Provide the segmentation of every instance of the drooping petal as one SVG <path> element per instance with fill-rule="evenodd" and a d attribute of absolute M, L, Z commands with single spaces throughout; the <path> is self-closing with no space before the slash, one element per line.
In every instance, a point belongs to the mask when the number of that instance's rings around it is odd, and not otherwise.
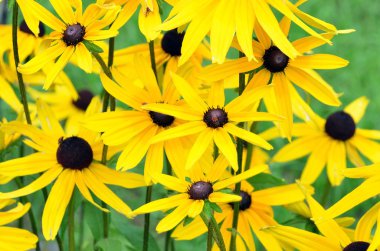
<path fill-rule="evenodd" d="M 359 123 L 362 118 L 364 115 L 369 102 L 369 100 L 365 97 L 363 96 L 358 98 L 352 102 L 344 108 L 344 111 L 351 115 L 355 122 L 355 123 Z"/>
<path fill-rule="evenodd" d="M 214 131 L 214 141 L 216 145 L 220 151 L 225 157 L 228 161 L 234 170 L 237 171 L 238 169 L 238 164 L 236 148 L 234 143 L 232 139 L 228 133 L 224 128 L 219 128 L 215 130 Z"/>
<path fill-rule="evenodd" d="M 229 133 L 250 143 L 254 145 L 256 145 L 263 148 L 267 150 L 270 150 L 274 148 L 269 144 L 269 143 L 259 136 L 258 135 L 251 132 L 238 127 L 235 125 L 231 123 L 227 123 L 224 127 Z"/>
<path fill-rule="evenodd" d="M 151 202 L 140 207 L 133 211 L 133 214 L 143 214 L 161 210 L 164 211 L 178 206 L 188 200 L 188 195 L 186 194 L 178 194 L 170 197 L 161 199 L 154 201 Z"/>
<path fill-rule="evenodd" d="M 182 124 L 173 128 L 171 128 L 161 132 L 152 138 L 151 144 L 156 143 L 160 141 L 163 141 L 181 137 L 198 133 L 206 129 L 206 124 L 202 121 L 192 121 L 194 122 L 190 122 Z"/>
<path fill-rule="evenodd" d="M 208 128 L 207 128 L 198 135 L 195 142 L 194 143 L 189 152 L 185 166 L 185 170 L 191 169 L 196 162 L 200 159 L 207 149 L 212 141 L 213 137 L 216 132 L 217 131 L 212 129 Z"/>
<path fill-rule="evenodd" d="M 219 192 L 214 192 L 208 196 L 210 197 L 208 198 L 210 202 L 219 203 L 225 203 L 241 201 L 242 197 L 240 195 L 230 194 Z"/>
<path fill-rule="evenodd" d="M 178 206 L 174 211 L 169 214 L 164 218 L 160 221 L 156 228 L 156 231 L 160 233 L 163 232 L 167 231 L 173 228 L 185 218 L 188 213 L 188 210 L 193 201 L 194 200 L 185 200 L 182 205 Z"/>

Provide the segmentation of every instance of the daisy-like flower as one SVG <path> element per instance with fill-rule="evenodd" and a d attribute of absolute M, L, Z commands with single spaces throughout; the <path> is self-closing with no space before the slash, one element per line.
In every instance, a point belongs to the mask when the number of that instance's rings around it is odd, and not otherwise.
<path fill-rule="evenodd" d="M 266 165 L 256 166 L 256 169 L 250 169 L 238 175 L 230 177 L 225 177 L 224 174 L 228 164 L 221 154 L 214 162 L 209 164 L 210 166 L 205 168 L 203 164 L 197 164 L 188 172 L 187 177 L 179 178 L 163 174 L 160 174 L 157 178 L 158 183 L 178 193 L 167 198 L 157 200 L 144 205 L 133 211 L 133 214 L 143 214 L 158 211 L 166 211 L 173 208 L 176 208 L 158 223 L 156 229 L 159 233 L 171 230 L 187 217 L 196 218 L 203 210 L 204 205 L 207 201 L 216 203 L 221 202 L 226 203 L 240 201 L 241 197 L 237 195 L 225 193 L 221 190 L 241 181 L 247 179 L 264 171 L 267 167 Z"/>
<path fill-rule="evenodd" d="M 103 73 L 99 74 L 104 87 L 111 95 L 133 109 L 107 112 L 94 115 L 85 120 L 85 126 L 92 130 L 103 133 L 101 137 L 106 145 L 114 146 L 125 145 L 124 149 L 121 154 L 117 162 L 116 169 L 127 170 L 133 168 L 146 156 L 144 173 L 147 183 L 150 183 L 151 179 L 162 172 L 163 164 L 164 150 L 170 162 L 178 161 L 178 157 L 184 151 L 184 147 L 180 140 L 169 140 L 156 143 L 151 143 L 151 139 L 157 134 L 170 128 L 177 126 L 180 122 L 175 117 L 161 113 L 142 109 L 141 106 L 145 104 L 151 104 L 162 103 L 175 105 L 179 97 L 173 85 L 165 86 L 162 94 L 153 72 L 147 60 L 140 55 L 136 55 L 134 67 L 138 77 L 134 82 L 130 81 L 121 74 L 114 74 L 115 82 L 110 79 Z M 178 176 L 179 170 L 174 169 Z"/>
<path fill-rule="evenodd" d="M 362 166 L 364 163 L 359 152 L 373 162 L 380 162 L 380 144 L 373 140 L 380 139 L 380 132 L 376 130 L 370 130 L 357 128 L 357 124 L 359 123 L 365 112 L 368 102 L 367 98 L 360 97 L 347 106 L 344 110 L 335 112 L 331 114 L 325 120 L 316 114 L 299 98 L 298 103 L 304 107 L 302 112 L 296 111 L 296 113 L 304 122 L 295 124 L 293 135 L 298 138 L 281 149 L 273 158 L 273 162 L 285 162 L 297 159 L 310 154 L 305 167 L 302 173 L 301 182 L 305 184 L 312 184 L 319 176 L 326 165 L 327 167 L 327 175 L 332 185 L 336 186 L 340 184 L 344 178 L 343 173 L 347 166 L 347 158 L 356 166 Z M 267 140 L 269 137 L 262 135 Z M 268 132 L 268 136 L 272 133 Z"/>
<path fill-rule="evenodd" d="M 254 59 L 254 51 L 251 44 L 254 27 L 260 25 L 263 29 L 280 49 L 292 59 L 298 55 L 297 49 L 288 40 L 286 36 L 281 30 L 280 26 L 269 5 L 280 12 L 310 34 L 318 38 L 326 41 L 327 40 L 307 26 L 303 21 L 322 30 L 335 32 L 336 28 L 332 25 L 317 19 L 301 11 L 293 4 L 289 0 L 284 1 L 280 0 L 273 1 L 263 0 L 244 0 L 240 1 L 216 0 L 198 0 L 194 1 L 186 0 L 181 0 L 175 3 L 168 19 L 159 27 L 164 30 L 170 30 L 189 23 L 184 40 L 182 50 L 182 56 L 180 62 L 184 62 L 191 56 L 195 49 L 205 36 L 210 32 L 210 36 L 211 50 L 214 62 L 223 63 L 227 53 L 236 32 L 238 43 L 249 60 Z"/>
<path fill-rule="evenodd" d="M 116 36 L 119 33 L 115 30 L 104 30 L 104 28 L 111 24 L 114 20 L 120 8 L 116 6 L 111 7 L 94 4 L 90 4 L 82 14 L 82 1 L 56 0 L 49 1 L 61 19 L 58 18 L 38 3 L 35 1 L 21 0 L 17 0 L 24 15 L 33 16 L 32 20 L 37 19 L 54 30 L 47 38 L 51 40 L 50 47 L 45 50 L 26 63 L 18 66 L 19 73 L 27 74 L 31 74 L 38 71 L 48 64 L 58 58 L 58 59 L 47 73 L 44 85 L 44 89 L 48 89 L 54 80 L 68 62 L 73 55 L 77 58 L 78 66 L 87 72 L 91 72 L 93 64 L 91 52 L 86 48 L 86 44 L 95 43 L 100 40 Z M 38 26 L 25 19 L 34 34 L 38 34 Z M 75 8 L 73 11 L 72 3 Z"/>
<path fill-rule="evenodd" d="M 66 120 L 65 125 L 65 131 L 68 133 L 76 134 L 76 133 L 80 127 L 80 124 L 85 118 L 86 111 L 90 104 L 95 98 L 99 109 L 97 112 L 100 112 L 101 108 L 100 106 L 101 102 L 98 96 L 94 96 L 93 92 L 87 89 L 83 89 L 78 91 L 78 99 L 73 99 L 69 89 L 65 86 L 55 86 L 53 92 L 42 92 L 31 89 L 27 90 L 34 99 L 39 99 L 48 104 L 53 111 L 56 117 L 59 121 Z"/>
<path fill-rule="evenodd" d="M 328 209 L 325 215 L 323 215 L 323 218 L 334 218 L 342 214 L 347 211 L 366 200 L 380 194 L 380 164 L 377 163 L 372 165 L 355 168 L 346 169 L 343 173 L 345 177 L 354 178 L 365 178 L 366 180 L 356 188 L 352 191 L 346 195 L 340 200 Z"/>
<path fill-rule="evenodd" d="M 101 4 L 108 3 L 114 3 L 123 6 L 118 16 L 112 25 L 111 29 L 119 30 L 132 16 L 137 9 L 139 5 L 141 5 L 138 17 L 138 22 L 139 28 L 142 34 L 146 37 L 147 41 L 151 41 L 157 38 L 159 31 L 156 27 L 161 24 L 161 17 L 157 0 L 142 1 L 140 0 L 97 0 L 97 3 Z"/>
<path fill-rule="evenodd" d="M 280 119 L 278 116 L 262 112 L 245 112 L 246 108 L 260 99 L 270 91 L 271 86 L 261 86 L 250 91 L 236 98 L 225 106 L 225 98 L 223 82 L 214 83 L 209 92 L 208 102 L 205 102 L 191 85 L 181 77 L 173 73 L 172 79 L 176 87 L 186 102 L 188 106 L 176 106 L 168 104 L 146 104 L 143 109 L 170 115 L 188 121 L 179 126 L 170 129 L 160 133 L 152 139 L 152 143 L 156 143 L 162 141 L 185 136 L 197 134 L 195 142 L 191 148 L 186 162 L 185 169 L 191 168 L 196 161 L 201 157 L 211 142 L 214 142 L 235 170 L 238 169 L 236 148 L 233 140 L 231 139 L 230 134 L 240 138 L 252 144 L 268 149 L 272 149 L 272 146 L 260 137 L 235 125 L 237 123 L 247 121 L 271 121 Z"/>
<path fill-rule="evenodd" d="M 24 251 L 34 249 L 38 240 L 38 237 L 26 230 L 17 228 L 4 226 L 4 225 L 12 222 L 18 219 L 27 213 L 31 206 L 30 202 L 26 204 L 17 203 L 17 206 L 7 211 L 0 212 L 0 245 L 2 250 L 7 251 Z M 0 210 L 5 208 L 17 202 L 11 199 L 0 199 Z"/>
<path fill-rule="evenodd" d="M 264 103 L 269 111 L 280 115 L 287 119 L 280 123 L 284 136 L 290 137 L 293 123 L 293 119 L 291 89 L 293 88 L 292 83 L 309 93 L 322 103 L 333 106 L 339 106 L 340 102 L 338 96 L 330 86 L 322 78 L 314 69 L 334 69 L 343 67 L 347 65 L 348 61 L 334 55 L 326 54 L 315 54 L 309 55 L 305 53 L 326 43 L 315 37 L 306 37 L 298 39 L 291 44 L 301 53 L 293 58 L 289 58 L 267 34 L 258 26 L 255 28 L 258 39 L 251 42 L 257 60 L 256 62 L 250 61 L 246 57 L 230 61 L 220 65 L 213 65 L 206 67 L 200 76 L 203 79 L 209 81 L 216 81 L 225 79 L 236 74 L 251 71 L 258 69 L 251 80 L 246 87 L 246 91 L 254 87 L 273 83 L 274 87 L 273 92 L 264 99 Z M 327 38 L 332 38 L 333 34 L 323 34 Z M 288 30 L 284 28 L 284 33 L 287 35 Z"/>
<path fill-rule="evenodd" d="M 0 198 L 14 198 L 30 194 L 45 187 L 55 180 L 44 208 L 42 218 L 42 230 L 44 237 L 48 240 L 53 240 L 59 229 L 67 206 L 72 196 L 74 190 L 76 186 L 85 199 L 103 211 L 108 211 L 97 204 L 93 199 L 90 191 L 117 211 L 125 215 L 129 214 L 131 210 L 121 199 L 110 190 L 105 184 L 115 185 L 127 188 L 143 187 L 145 183 L 141 175 L 130 173 L 120 173 L 97 162 L 101 159 L 103 145 L 97 133 L 91 132 L 82 128 L 77 135 L 66 135 L 61 126 L 47 106 L 41 102 L 37 102 L 38 108 L 38 115 L 43 130 L 17 122 L 11 122 L 0 127 L 4 130 L 18 132 L 28 137 L 24 142 L 38 152 L 30 155 L 0 163 L 0 174 L 13 177 L 31 175 L 43 172 L 41 176 L 28 185 L 15 191 L 0 193 Z M 112 155 L 112 148 L 109 154 Z"/>
<path fill-rule="evenodd" d="M 273 213 L 271 206 L 278 206 L 298 202 L 304 200 L 305 196 L 299 188 L 297 184 L 286 185 L 255 191 L 253 187 L 247 182 L 243 180 L 240 194 L 241 198 L 239 208 L 238 227 L 237 231 L 242 238 L 237 237 L 237 250 L 245 250 L 244 240 L 250 250 L 254 250 L 255 246 L 254 238 L 251 232 L 251 230 L 267 250 L 281 250 L 280 245 L 270 234 L 260 231 L 262 227 L 277 225 Z M 171 236 L 180 240 L 190 240 L 206 232 L 207 228 L 200 218 L 196 218 L 194 221 L 187 225 L 179 225 Z M 228 248 L 231 237 L 231 233 L 228 229 L 232 227 L 233 217 L 233 203 L 228 204 L 223 204 L 219 205 L 222 210 L 221 213 L 215 212 L 215 218 L 218 222 L 222 222 L 221 227 L 221 232 L 226 245 Z"/>

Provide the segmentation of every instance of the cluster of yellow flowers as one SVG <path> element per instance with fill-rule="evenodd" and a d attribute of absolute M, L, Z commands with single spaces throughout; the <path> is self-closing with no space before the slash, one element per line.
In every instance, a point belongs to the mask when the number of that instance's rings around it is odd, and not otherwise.
<path fill-rule="evenodd" d="M 174 250 L 169 243 L 175 240 L 190 240 L 207 233 L 207 249 L 232 250 L 295 250 L 378 250 L 380 246 L 380 203 L 376 204 L 364 214 L 354 230 L 350 227 L 356 219 L 338 217 L 360 203 L 380 193 L 380 143 L 380 131 L 356 128 L 363 116 L 369 100 L 362 96 L 344 108 L 324 118 L 316 114 L 304 99 L 304 94 L 330 106 L 340 107 L 339 95 L 315 70 L 344 68 L 349 62 L 335 55 L 313 53 L 314 49 L 330 42 L 336 36 L 353 30 L 341 30 L 300 10 L 304 1 L 272 0 L 96 0 L 85 6 L 80 0 L 49 0 L 52 9 L 33 0 L 12 0 L 13 20 L 12 25 L 1 25 L 0 97 L 14 113 L 0 121 L 0 184 L 0 209 L 6 207 L 20 199 L 16 207 L 0 214 L 0 226 L 13 221 L 26 213 L 38 199 L 24 197 L 40 190 L 44 193 L 41 234 L 38 230 L 39 219 L 29 211 L 33 234 L 25 230 L 8 227 L 0 227 L 0 250 L 41 250 L 37 236 L 48 241 L 56 240 L 61 251 L 67 245 L 69 251 L 82 250 L 82 244 L 74 241 L 74 226 L 76 187 L 84 199 L 104 212 L 104 238 L 113 237 L 108 232 L 110 207 L 129 219 L 145 213 L 143 250 L 149 250 L 149 214 L 160 210 L 165 214 L 156 227 L 157 233 L 168 232 L 165 250 Z M 321 175 L 326 165 L 327 186 L 339 186 L 345 177 L 367 179 L 327 211 L 313 196 L 313 185 Z M 299 179 L 288 184 L 272 175 L 268 164 L 295 160 L 308 156 Z M 115 39 L 138 9 L 138 27 L 148 42 L 115 50 Z M 67 76 L 63 69 L 69 64 L 96 75 L 103 94 L 97 95 L 88 88 L 79 90 L 77 83 L 84 80 Z M 145 205 L 142 199 L 138 208 L 132 209 L 124 202 L 129 200 L 110 189 L 108 185 L 129 189 L 146 187 Z M 313 226 L 312 230 L 288 225 L 280 215 L 275 216 L 272 206 L 280 206 Z M 271 139 L 282 138 L 289 143 L 275 152 L 271 159 L 265 150 L 272 150 Z M 18 143 L 21 136 L 28 149 L 17 156 L 8 153 Z M 68 244 L 62 243 L 64 215 L 68 207 Z M 294 25 L 304 31 L 304 36 L 291 42 L 288 38 Z M 152 201 L 152 190 L 159 186 L 167 188 L 159 199 Z M 274 126 L 259 133 L 257 127 L 259 121 L 271 122 Z M 269 179 L 276 179 L 276 184 L 257 189 L 255 181 L 264 183 Z M 163 21 L 162 7 L 171 11 Z M 24 19 L 18 23 L 19 7 Z M 350 168 L 347 159 L 358 168 Z M 229 58 L 235 53 L 239 58 Z"/>

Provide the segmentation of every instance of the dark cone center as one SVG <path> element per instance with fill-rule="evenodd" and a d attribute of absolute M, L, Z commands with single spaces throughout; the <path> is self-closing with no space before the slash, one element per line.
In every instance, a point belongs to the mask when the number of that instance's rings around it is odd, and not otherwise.
<path fill-rule="evenodd" d="M 370 245 L 370 243 L 362 241 L 355 241 L 357 242 L 353 242 L 346 246 L 343 250 L 344 251 L 366 251 Z"/>
<path fill-rule="evenodd" d="M 149 111 L 149 114 L 153 122 L 159 126 L 163 127 L 167 127 L 171 125 L 174 121 L 175 118 L 173 116 L 156 112 L 152 111 Z"/>
<path fill-rule="evenodd" d="M 66 44 L 68 46 L 72 45 L 76 45 L 79 43 L 83 41 L 85 33 L 85 28 L 79 24 L 73 24 L 75 25 L 71 25 L 67 26 L 67 27 L 63 34 L 63 40 Z"/>
<path fill-rule="evenodd" d="M 34 34 L 30 29 L 26 23 L 25 20 L 23 20 L 20 25 L 20 31 L 22 31 L 22 32 L 30 34 L 34 36 Z M 42 22 L 39 22 L 39 32 L 38 36 L 41 37 L 45 35 L 45 30 L 44 26 Z"/>
<path fill-rule="evenodd" d="M 79 90 L 78 96 L 79 96 L 77 100 L 75 101 L 73 100 L 72 102 L 74 106 L 83 111 L 86 111 L 94 95 L 93 95 L 91 91 L 87 90 L 81 90 L 80 92 Z"/>
<path fill-rule="evenodd" d="M 58 163 L 62 165 L 65 169 L 66 168 L 81 170 L 89 166 L 93 160 L 93 152 L 91 147 L 87 141 L 79 137 L 73 136 L 60 141 L 58 149 L 57 148 L 56 156 Z"/>
<path fill-rule="evenodd" d="M 223 127 L 227 122 L 228 124 L 228 116 L 224 109 L 220 108 L 211 108 L 206 112 L 204 114 L 203 120 L 207 125 L 209 127 L 214 128 Z"/>
<path fill-rule="evenodd" d="M 209 182 L 199 181 L 192 184 L 188 191 L 189 196 L 190 194 L 190 199 L 197 200 L 203 200 L 208 199 L 209 195 L 213 192 L 213 188 L 211 183 Z"/>
<path fill-rule="evenodd" d="M 327 118 L 325 126 L 325 132 L 331 137 L 337 140 L 340 140 L 344 141 L 349 139 L 355 134 L 356 126 L 354 121 L 352 117 L 347 113 L 343 111 L 339 111 L 332 114 Z"/>
<path fill-rule="evenodd" d="M 185 33 L 178 33 L 177 29 L 173 29 L 165 33 L 163 37 L 161 42 L 161 46 L 164 51 L 172 56 L 181 56 L 181 48 Z"/>
<path fill-rule="evenodd" d="M 241 200 L 239 203 L 239 210 L 242 211 L 246 210 L 246 209 L 250 208 L 252 202 L 251 195 L 244 191 L 240 191 L 240 195 L 242 199 Z M 233 209 L 234 207 L 234 203 L 229 203 L 229 204 Z"/>
<path fill-rule="evenodd" d="M 272 73 L 281 72 L 287 67 L 289 61 L 289 57 L 286 55 L 279 49 L 275 46 L 271 46 L 270 48 L 266 50 L 264 55 L 263 57 L 263 61 L 264 67 Z"/>

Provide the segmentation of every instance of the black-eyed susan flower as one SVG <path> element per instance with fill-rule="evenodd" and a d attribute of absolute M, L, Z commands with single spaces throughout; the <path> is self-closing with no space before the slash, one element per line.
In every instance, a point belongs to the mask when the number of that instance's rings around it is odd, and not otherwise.
<path fill-rule="evenodd" d="M 38 108 L 38 114 L 42 129 L 16 122 L 11 122 L 2 126 L 1 130 L 17 132 L 29 138 L 23 142 L 37 151 L 33 154 L 0 163 L 0 174 L 13 177 L 30 175 L 40 173 L 44 173 L 28 185 L 15 191 L 0 193 L 0 198 L 13 198 L 30 194 L 45 187 L 55 180 L 44 208 L 42 218 L 42 230 L 44 237 L 48 240 L 54 239 L 59 229 L 67 206 L 72 196 L 74 190 L 76 186 L 85 199 L 103 211 L 108 211 L 97 204 L 93 199 L 90 191 L 117 211 L 125 215 L 129 214 L 131 210 L 121 199 L 110 190 L 105 184 L 121 186 L 127 189 L 146 185 L 141 175 L 130 173 L 120 173 L 97 162 L 102 158 L 103 145 L 98 134 L 82 128 L 77 135 L 69 135 L 64 132 L 61 126 L 47 106 L 41 102 L 37 102 Z"/>
<path fill-rule="evenodd" d="M 360 179 L 365 178 L 366 180 L 356 188 L 350 192 L 341 199 L 327 210 L 326 214 L 323 215 L 323 218 L 334 218 L 340 215 L 363 202 L 364 201 L 379 194 L 380 194 L 380 165 L 379 163 L 367 166 L 363 166 L 356 168 L 352 168 L 344 170 L 343 175 L 350 178 L 358 178 Z"/>
<path fill-rule="evenodd" d="M 372 231 L 374 227 L 380 221 L 380 203 L 378 203 L 370 209 L 360 218 L 352 236 L 346 229 L 341 227 L 335 219 L 322 216 L 327 214 L 325 210 L 312 196 L 307 195 L 307 201 L 311 210 L 313 220 L 320 233 L 336 243 L 341 247 L 334 250 L 339 251 L 343 249 L 343 251 L 376 251 L 380 246 L 380 227 L 376 227 L 373 236 Z"/>
<path fill-rule="evenodd" d="M 237 239 L 237 250 L 245 250 L 244 241 L 250 250 L 254 250 L 256 245 L 251 230 L 267 250 L 281 250 L 280 244 L 269 234 L 259 230 L 263 227 L 277 225 L 276 221 L 273 214 L 272 206 L 277 206 L 302 201 L 305 197 L 303 193 L 299 188 L 297 184 L 286 185 L 255 191 L 253 187 L 247 182 L 243 180 L 240 194 L 241 200 L 239 206 L 238 226 L 237 231 L 240 235 Z M 207 228 L 200 218 L 196 218 L 194 221 L 185 226 L 184 224 L 178 226 L 172 233 L 172 237 L 181 240 L 187 240 L 192 239 L 206 232 Z M 221 230 L 226 246 L 228 246 L 231 238 L 231 231 L 227 230 L 232 227 L 233 217 L 233 203 L 228 204 L 220 204 L 221 212 L 215 212 L 215 218 L 218 222 L 222 222 L 221 226 Z"/>
<path fill-rule="evenodd" d="M 157 180 L 160 184 L 178 193 L 167 198 L 157 200 L 144 205 L 134 210 L 132 214 L 143 214 L 162 210 L 166 211 L 173 208 L 176 208 L 162 219 L 157 226 L 156 229 L 159 233 L 171 230 L 187 217 L 196 218 L 203 210 L 204 206 L 207 201 L 215 203 L 221 202 L 226 203 L 240 201 L 242 197 L 229 193 L 222 192 L 222 190 L 234 184 L 258 174 L 267 169 L 266 165 L 257 166 L 255 169 L 250 169 L 238 175 L 230 177 L 224 176 L 225 171 L 228 164 L 225 160 L 223 156 L 219 156 L 210 167 L 206 168 L 201 164 L 196 164 L 183 178 L 179 178 L 163 174 L 158 175 Z"/>
<path fill-rule="evenodd" d="M 160 133 L 152 139 L 153 143 L 189 135 L 196 135 L 196 140 L 190 150 L 185 167 L 187 169 L 191 168 L 194 163 L 200 158 L 213 141 L 236 171 L 238 169 L 236 148 L 230 134 L 242 139 L 252 144 L 268 149 L 272 149 L 271 145 L 257 135 L 236 126 L 237 123 L 247 121 L 265 121 L 280 120 L 278 116 L 262 112 L 245 112 L 246 108 L 255 102 L 259 100 L 270 91 L 271 86 L 261 86 L 250 91 L 236 98 L 225 106 L 225 97 L 223 83 L 219 82 L 213 84 L 209 92 L 209 96 L 207 102 L 202 99 L 196 91 L 189 83 L 179 76 L 173 73 L 172 78 L 175 85 L 187 104 L 186 106 L 176 106 L 168 104 L 146 104 L 143 109 L 170 115 L 188 121 L 179 126 L 170 129 Z"/>
<path fill-rule="evenodd" d="M 38 240 L 38 237 L 26 230 L 12 227 L 3 226 L 14 221 L 18 219 L 27 213 L 31 206 L 30 202 L 26 204 L 17 203 L 17 206 L 9 210 L 0 212 L 0 246 L 2 250 L 7 251 L 24 251 L 34 249 Z M 0 210 L 5 208 L 17 202 L 11 199 L 0 199 Z"/>
<path fill-rule="evenodd" d="M 307 184 L 312 184 L 319 176 L 325 166 L 327 166 L 327 175 L 332 185 L 336 186 L 340 184 L 344 177 L 343 172 L 347 166 L 347 158 L 356 166 L 365 165 L 359 153 L 359 152 L 373 162 L 380 162 L 380 156 L 378 153 L 380 150 L 380 144 L 373 140 L 380 139 L 380 132 L 375 130 L 369 130 L 357 128 L 357 125 L 363 117 L 368 101 L 366 97 L 360 97 L 347 106 L 344 110 L 338 111 L 331 114 L 325 120 L 316 114 L 299 98 L 297 102 L 301 105 L 296 108 L 305 107 L 295 112 L 305 123 L 295 123 L 293 135 L 298 138 L 281 149 L 273 158 L 273 162 L 284 162 L 300 158 L 309 154 L 310 155 L 301 176 L 301 182 Z M 265 139 L 267 137 L 262 135 Z"/>
<path fill-rule="evenodd" d="M 348 61 L 334 55 L 328 54 L 313 54 L 309 55 L 305 53 L 324 44 L 324 41 L 314 37 L 306 37 L 298 39 L 291 44 L 301 53 L 293 58 L 289 58 L 269 37 L 259 26 L 256 29 L 257 41 L 253 39 L 252 44 L 257 61 L 249 61 L 246 57 L 239 59 L 230 61 L 220 65 L 213 65 L 206 67 L 200 77 L 205 80 L 212 81 L 222 80 L 235 74 L 251 71 L 257 69 L 252 78 L 246 87 L 246 91 L 254 87 L 273 83 L 274 87 L 271 94 L 264 98 L 264 102 L 268 111 L 283 116 L 285 119 L 280 125 L 284 136 L 290 137 L 293 123 L 292 101 L 292 97 L 291 93 L 293 88 L 292 83 L 309 93 L 322 103 L 333 106 L 339 106 L 340 102 L 337 95 L 332 88 L 314 69 L 334 69 L 343 67 L 347 65 Z M 324 34 L 325 37 L 332 38 L 333 34 Z"/>
<path fill-rule="evenodd" d="M 90 4 L 82 14 L 82 1 L 54 0 L 50 2 L 60 19 L 54 15 L 38 3 L 36 1 L 18 0 L 18 2 L 24 15 L 26 14 L 40 21 L 54 30 L 47 36 L 50 41 L 50 47 L 45 50 L 26 63 L 18 66 L 19 73 L 27 74 L 31 74 L 38 71 L 48 64 L 54 62 L 54 63 L 47 73 L 44 88 L 47 89 L 72 57 L 75 56 L 78 62 L 78 66 L 87 72 L 91 72 L 93 65 L 91 52 L 86 48 L 86 44 L 92 43 L 118 35 L 117 30 L 109 30 L 103 29 L 113 22 L 120 8 L 116 6 L 104 6 L 96 4 Z M 25 19 L 29 27 L 35 34 L 38 34 L 38 26 L 35 24 L 28 23 L 28 19 Z M 56 62 L 53 61 L 58 58 Z M 75 11 L 73 10 L 74 5 Z"/>
<path fill-rule="evenodd" d="M 103 132 L 102 137 L 105 144 L 112 146 L 123 145 L 125 146 L 117 162 L 116 169 L 128 170 L 138 165 L 146 154 L 144 174 L 148 184 L 154 176 L 162 172 L 164 153 L 165 152 L 170 161 L 174 161 L 181 153 L 184 149 L 180 140 L 170 140 L 153 144 L 150 140 L 161 131 L 165 131 L 179 124 L 179 120 L 172 116 L 157 112 L 144 110 L 140 107 L 145 104 L 151 104 L 162 103 L 169 104 L 174 106 L 179 98 L 179 95 L 173 85 L 169 85 L 161 92 L 153 72 L 147 60 L 139 54 L 134 59 L 134 68 L 136 72 L 137 78 L 132 81 L 120 74 L 114 74 L 115 82 L 102 73 L 100 75 L 101 80 L 105 89 L 118 100 L 132 108 L 134 110 L 124 110 L 107 112 L 90 116 L 85 122 L 85 126 L 97 132 Z"/>
<path fill-rule="evenodd" d="M 182 50 L 182 57 L 181 62 L 185 62 L 189 58 L 206 35 L 210 32 L 210 41 L 213 62 L 223 63 L 227 53 L 235 34 L 242 50 L 247 56 L 250 61 L 254 58 L 254 50 L 251 44 L 254 27 L 260 25 L 263 29 L 280 49 L 292 59 L 298 55 L 297 49 L 288 40 L 282 31 L 278 22 L 271 10 L 270 6 L 279 11 L 299 26 L 310 34 L 323 40 L 327 40 L 307 26 L 304 22 L 310 25 L 326 31 L 337 31 L 333 25 L 321 21 L 304 13 L 288 0 L 284 1 L 252 0 L 254 1 L 245 0 L 236 2 L 225 0 L 198 0 L 189 2 L 188 0 L 180 0 L 175 3 L 168 19 L 159 27 L 164 30 L 170 30 L 189 23 L 184 40 Z"/>

